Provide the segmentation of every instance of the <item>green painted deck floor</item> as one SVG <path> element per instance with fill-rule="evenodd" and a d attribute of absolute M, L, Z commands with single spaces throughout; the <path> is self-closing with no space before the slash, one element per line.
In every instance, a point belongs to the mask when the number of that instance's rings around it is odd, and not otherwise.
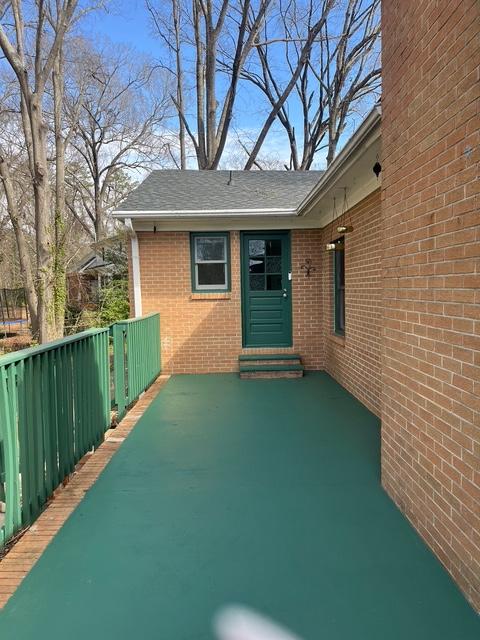
<path fill-rule="evenodd" d="M 147 410 L 139 423 L 0 615 L 1 640 L 120 640 L 125 639 L 212 640 L 211 617 L 225 603 L 243 603 L 275 618 L 307 640 L 479 640 L 480 621 L 446 573 L 379 486 L 379 420 L 325 374 L 311 374 L 302 379 L 240 381 L 236 375 L 181 376 L 172 378 Z"/>

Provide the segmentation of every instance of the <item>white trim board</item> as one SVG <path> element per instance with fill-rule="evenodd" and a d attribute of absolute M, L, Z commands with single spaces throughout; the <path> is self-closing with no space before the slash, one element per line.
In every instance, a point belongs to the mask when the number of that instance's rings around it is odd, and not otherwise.
<path fill-rule="evenodd" d="M 286 216 L 291 215 L 296 215 L 296 209 L 288 208 L 284 209 L 237 209 L 185 210 L 144 210 L 126 211 L 118 210 L 113 213 L 114 217 L 125 217 L 129 218 L 142 217 L 150 217 L 158 219 L 163 218 L 171 218 L 175 219 L 181 217 L 202 217 L 216 215 L 232 217 L 243 217 L 263 215 L 270 215 L 275 216 L 282 215 Z"/>

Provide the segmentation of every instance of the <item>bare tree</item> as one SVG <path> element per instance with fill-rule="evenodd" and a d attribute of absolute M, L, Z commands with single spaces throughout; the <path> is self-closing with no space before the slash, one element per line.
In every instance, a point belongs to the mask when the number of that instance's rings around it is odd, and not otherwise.
<path fill-rule="evenodd" d="M 270 104 L 271 110 L 253 148 L 247 152 L 246 170 L 251 168 L 273 123 L 277 119 L 286 131 L 290 147 L 290 162 L 286 168 L 297 170 L 309 169 L 317 152 L 324 148 L 328 166 L 333 159 L 342 133 L 351 115 L 365 103 L 370 105 L 379 93 L 380 83 L 379 50 L 380 27 L 379 22 L 379 0 L 346 0 L 334 3 L 327 0 L 321 3 L 311 0 L 289 0 L 279 5 L 280 28 L 266 24 L 261 39 L 255 44 L 259 63 L 243 70 L 241 75 L 262 91 Z M 288 72 L 276 65 L 279 46 L 283 47 L 283 55 Z M 300 113 L 300 137 L 297 131 L 292 113 Z"/>
<path fill-rule="evenodd" d="M 177 109 L 178 127 L 178 136 L 180 160 L 178 167 L 183 170 L 187 168 L 187 151 L 186 147 L 185 110 L 184 67 L 182 55 L 182 39 L 183 9 L 179 0 L 170 0 L 170 11 L 162 12 L 159 4 L 152 1 L 146 0 L 146 6 L 152 20 L 156 33 L 165 42 L 168 52 L 173 55 L 173 60 L 175 84 L 175 95 L 171 97 Z M 170 65 L 168 69 L 172 72 Z"/>
<path fill-rule="evenodd" d="M 5 115 L 3 112 L 0 122 L 7 134 L 0 145 L 0 181 L 3 187 L 5 208 L 8 217 L 9 227 L 13 231 L 16 242 L 18 260 L 25 290 L 33 331 L 37 331 L 37 293 L 33 263 L 35 252 L 31 242 L 35 240 L 33 225 L 34 215 L 31 205 L 33 198 L 31 186 L 31 177 L 28 164 L 20 150 L 23 141 L 15 140 L 19 127 L 11 121 L 7 126 Z"/>
<path fill-rule="evenodd" d="M 218 3 L 208 0 L 193 0 L 189 7 L 180 0 L 171 0 L 170 4 L 156 0 L 145 0 L 158 36 L 172 55 L 171 65 L 175 79 L 176 90 L 172 97 L 177 110 L 179 122 L 181 167 L 186 167 L 186 152 L 185 131 L 193 146 L 199 169 L 217 169 L 224 151 L 232 120 L 239 82 L 242 70 L 258 36 L 272 0 L 222 0 Z M 187 76 L 193 76 L 194 116 L 189 116 L 187 98 Z M 226 47 L 232 54 L 225 83 L 225 66 L 219 58 L 219 52 Z M 194 62 L 191 68 L 185 69 L 186 53 L 193 55 Z"/>
<path fill-rule="evenodd" d="M 164 72 L 154 68 L 148 60 L 138 60 L 138 55 L 128 47 L 118 48 L 113 54 L 111 45 L 93 52 L 88 42 L 77 58 L 71 71 L 71 80 L 67 101 L 75 134 L 72 138 L 73 153 L 67 166 L 68 206 L 94 240 L 101 240 L 107 233 L 107 210 L 118 203 L 133 186 L 129 176 L 133 171 L 157 165 L 166 157 L 167 151 L 163 128 L 166 117 L 171 106 Z M 80 201 L 83 207 L 77 206 Z"/>
<path fill-rule="evenodd" d="M 47 84 L 50 80 L 68 30 L 71 26 L 79 0 L 46 0 L 27 4 L 19 0 L 12 0 L 0 7 L 0 47 L 17 82 L 20 112 L 34 205 L 36 264 L 31 274 L 25 272 L 25 279 L 30 311 L 35 311 L 32 315 L 32 330 L 41 342 L 60 336 L 63 330 L 63 313 L 58 327 L 58 311 L 55 307 L 55 289 L 58 285 L 55 260 L 55 208 L 52 204 L 51 183 L 51 173 L 48 161 L 48 126 L 44 113 Z M 14 203 L 11 172 L 6 155 L 1 152 L 1 176 L 12 224 L 16 234 L 20 258 L 24 252 L 19 212 Z M 27 20 L 24 15 L 25 9 L 28 13 Z"/>

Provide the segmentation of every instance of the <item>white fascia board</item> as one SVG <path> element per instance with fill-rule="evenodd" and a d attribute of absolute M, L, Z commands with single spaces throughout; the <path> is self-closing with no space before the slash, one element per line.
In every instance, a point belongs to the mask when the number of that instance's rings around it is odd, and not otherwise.
<path fill-rule="evenodd" d="M 288 216 L 253 216 L 249 218 L 241 217 L 223 217 L 216 216 L 178 219 L 174 218 L 167 219 L 143 218 L 132 219 L 132 223 L 136 231 L 155 231 L 159 232 L 166 231 L 215 231 L 270 230 L 286 230 L 300 228 L 308 228 L 317 227 L 317 221 L 309 217 L 300 217 L 295 214 Z"/>
<path fill-rule="evenodd" d="M 263 215 L 270 216 L 291 216 L 297 214 L 296 209 L 289 208 L 281 209 L 240 209 L 220 210 L 216 209 L 208 210 L 137 210 L 133 211 L 117 210 L 113 212 L 113 216 L 119 218 L 167 219 L 190 218 L 196 218 L 216 216 L 227 217 L 247 217 Z"/>

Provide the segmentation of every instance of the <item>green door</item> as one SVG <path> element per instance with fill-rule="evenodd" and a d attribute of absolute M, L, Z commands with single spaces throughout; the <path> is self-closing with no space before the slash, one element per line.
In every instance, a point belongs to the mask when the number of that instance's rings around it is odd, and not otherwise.
<path fill-rule="evenodd" d="M 243 347 L 287 347 L 292 345 L 292 313 L 291 296 L 290 235 L 286 232 L 259 233 L 245 232 L 242 236 L 242 304 Z"/>

